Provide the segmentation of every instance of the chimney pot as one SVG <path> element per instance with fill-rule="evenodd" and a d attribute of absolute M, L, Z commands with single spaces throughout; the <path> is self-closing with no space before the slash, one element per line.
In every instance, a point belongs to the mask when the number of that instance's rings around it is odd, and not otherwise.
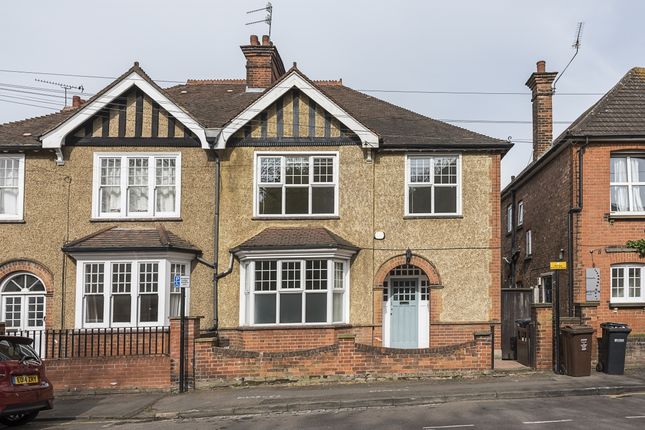
<path fill-rule="evenodd" d="M 75 94 L 72 98 L 72 106 L 73 108 L 77 108 L 81 107 L 82 103 L 83 103 L 80 96 L 76 95 Z"/>
<path fill-rule="evenodd" d="M 267 46 L 271 44 L 270 41 L 269 36 L 267 35 L 263 35 L 262 38 L 262 45 Z"/>
<path fill-rule="evenodd" d="M 545 72 L 546 64 L 544 60 L 541 60 L 536 63 L 537 65 L 537 72 L 539 73 L 543 73 Z"/>
<path fill-rule="evenodd" d="M 255 46 L 260 45 L 259 40 L 257 35 L 251 35 L 250 38 L 250 45 L 254 45 Z"/>
<path fill-rule="evenodd" d="M 246 66 L 247 74 L 246 83 L 248 88 L 256 89 L 259 88 L 267 88 L 280 78 L 285 72 L 284 65 L 276 47 L 271 42 L 268 35 L 262 36 L 262 46 L 259 42 L 256 34 L 251 37 L 251 45 L 240 46 L 247 60 Z"/>

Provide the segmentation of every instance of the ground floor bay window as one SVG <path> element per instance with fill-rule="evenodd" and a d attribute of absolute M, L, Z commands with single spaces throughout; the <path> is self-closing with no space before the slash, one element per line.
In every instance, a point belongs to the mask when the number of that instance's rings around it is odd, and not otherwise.
<path fill-rule="evenodd" d="M 348 268 L 349 264 L 348 260 L 312 258 L 291 258 L 281 259 L 260 259 L 243 263 L 241 325 L 253 326 L 268 325 L 321 324 L 347 323 L 349 297 L 348 292 L 349 281 Z"/>
<path fill-rule="evenodd" d="M 115 258 L 111 259 L 101 259 L 81 260 L 77 262 L 76 303 L 76 328 L 132 327 L 164 326 L 169 324 L 169 318 L 178 315 L 180 311 L 179 290 L 172 285 L 175 275 L 185 276 L 190 274 L 190 261 L 169 258 L 154 258 L 136 259 Z"/>

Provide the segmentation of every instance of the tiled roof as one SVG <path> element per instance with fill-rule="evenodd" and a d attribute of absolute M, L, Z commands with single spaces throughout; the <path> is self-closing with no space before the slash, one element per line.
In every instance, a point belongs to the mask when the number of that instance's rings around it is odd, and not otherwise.
<path fill-rule="evenodd" d="M 645 68 L 635 67 L 630 70 L 618 83 L 595 104 L 578 118 L 557 140 L 561 139 L 567 136 L 596 136 L 600 137 L 615 136 L 619 137 L 634 136 L 645 136 Z"/>
<path fill-rule="evenodd" d="M 134 229 L 111 227 L 106 228 L 71 242 L 63 246 L 63 251 L 70 253 L 90 252 L 151 251 L 172 251 L 187 252 L 195 254 L 201 254 L 201 250 L 186 240 L 165 229 L 160 225 L 156 228 L 138 229 Z"/>
<path fill-rule="evenodd" d="M 395 149 L 418 148 L 438 146 L 461 146 L 466 148 L 499 149 L 506 151 L 512 146 L 508 142 L 496 139 L 430 118 L 344 86 L 340 80 L 320 81 L 312 81 L 305 78 L 314 86 L 357 120 L 380 137 L 383 149 Z M 244 81 L 237 79 L 213 79 L 211 80 L 190 80 L 185 84 L 175 86 L 162 90 L 169 98 L 206 128 L 222 128 L 264 93 L 258 92 L 247 92 Z M 69 117 L 75 111 L 67 111 L 46 116 L 7 124 L 0 125 L 0 146 L 17 144 L 38 147 L 37 138 Z M 88 101 L 90 103 L 110 89 L 117 82 L 135 70 L 143 76 L 145 80 L 159 88 L 136 64 L 132 68 Z M 29 138 L 20 137 L 25 133 L 32 133 Z"/>
<path fill-rule="evenodd" d="M 231 250 L 231 252 L 236 252 L 246 250 L 283 249 L 344 249 L 358 251 L 358 247 L 325 228 L 319 227 L 303 228 L 289 227 L 287 228 L 267 228 L 255 236 L 241 244 Z"/>

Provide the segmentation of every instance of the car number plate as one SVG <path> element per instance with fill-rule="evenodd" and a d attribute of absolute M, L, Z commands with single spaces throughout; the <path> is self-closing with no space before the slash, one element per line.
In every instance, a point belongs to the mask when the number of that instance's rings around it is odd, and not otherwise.
<path fill-rule="evenodd" d="M 14 384 L 18 385 L 38 383 L 39 381 L 39 376 L 37 375 L 22 375 L 20 376 L 15 376 L 14 379 Z"/>

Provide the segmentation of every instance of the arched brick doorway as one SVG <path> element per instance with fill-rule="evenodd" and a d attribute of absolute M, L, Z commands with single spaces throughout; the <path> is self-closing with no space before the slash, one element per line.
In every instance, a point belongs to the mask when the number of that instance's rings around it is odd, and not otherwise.
<path fill-rule="evenodd" d="M 431 300 L 431 289 L 439 287 L 441 283 L 439 274 L 435 267 L 426 259 L 417 255 L 401 255 L 392 258 L 385 262 L 378 270 L 375 279 L 377 290 L 381 292 L 375 311 L 380 317 L 383 345 L 387 347 L 398 348 L 425 348 L 429 346 L 429 329 L 431 308 L 440 305 L 436 300 Z"/>

